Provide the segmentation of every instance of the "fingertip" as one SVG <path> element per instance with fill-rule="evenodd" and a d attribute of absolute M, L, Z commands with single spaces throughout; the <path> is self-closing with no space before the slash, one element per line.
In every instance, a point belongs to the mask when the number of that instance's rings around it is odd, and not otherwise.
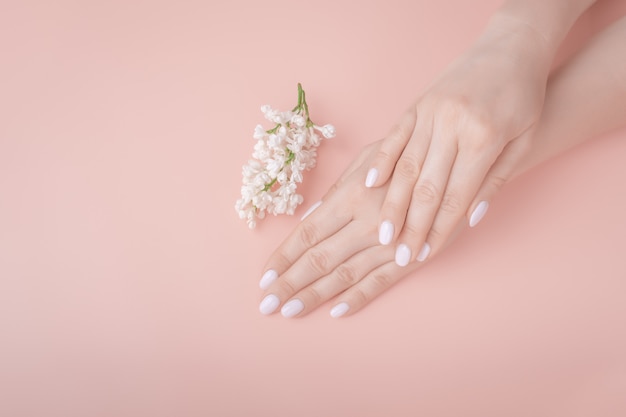
<path fill-rule="evenodd" d="M 284 305 L 281 309 L 282 316 L 286 318 L 290 318 L 294 317 L 299 314 L 304 310 L 305 306 L 303 302 L 299 299 L 293 299 L 284 304 Z"/>
<path fill-rule="evenodd" d="M 431 250 L 431 247 L 429 243 L 425 242 L 416 259 L 419 262 L 423 262 L 427 259 L 430 254 Z"/>
<path fill-rule="evenodd" d="M 269 294 L 260 302 L 259 309 L 260 313 L 264 315 L 268 315 L 272 313 L 277 309 L 280 304 L 280 300 L 277 296 L 273 294 Z"/>
<path fill-rule="evenodd" d="M 378 179 L 379 175 L 379 172 L 377 168 L 370 168 L 367 174 L 365 182 L 365 186 L 368 188 L 372 188 Z"/>
<path fill-rule="evenodd" d="M 273 269 L 268 269 L 263 275 L 259 283 L 259 285 L 260 289 L 264 290 L 268 288 L 278 277 L 278 275 L 277 271 Z"/>
<path fill-rule="evenodd" d="M 482 220 L 486 213 L 489 207 L 489 202 L 485 200 L 479 202 L 470 215 L 469 224 L 470 227 L 474 227 Z"/>
<path fill-rule="evenodd" d="M 382 245 L 386 245 L 390 244 L 394 237 L 395 229 L 393 223 L 388 220 L 384 220 L 380 225 L 379 230 L 379 243 Z"/>
<path fill-rule="evenodd" d="M 330 311 L 330 316 L 333 318 L 338 318 L 344 316 L 350 309 L 350 308 L 349 304 L 345 302 L 341 302 L 333 307 Z"/>
<path fill-rule="evenodd" d="M 400 244 L 397 248 L 395 254 L 395 262 L 398 266 L 403 267 L 407 266 L 411 259 L 412 254 L 411 250 L 408 245 L 404 244 Z"/>

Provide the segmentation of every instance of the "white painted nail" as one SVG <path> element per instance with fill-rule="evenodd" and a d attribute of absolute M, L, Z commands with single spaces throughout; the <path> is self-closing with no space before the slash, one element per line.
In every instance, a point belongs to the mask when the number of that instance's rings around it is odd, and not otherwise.
<path fill-rule="evenodd" d="M 409 262 L 411 257 L 411 251 L 409 247 L 405 244 L 401 244 L 397 247 L 395 255 L 395 261 L 397 265 L 402 267 L 407 266 Z"/>
<path fill-rule="evenodd" d="M 424 243 L 424 244 L 417 257 L 417 261 L 422 262 L 429 256 L 431 249 L 430 245 L 428 243 Z"/>
<path fill-rule="evenodd" d="M 383 245 L 388 245 L 392 241 L 394 233 L 394 226 L 391 222 L 386 220 L 381 223 L 379 230 L 379 242 Z"/>
<path fill-rule="evenodd" d="M 378 178 L 379 174 L 378 170 L 375 168 L 371 168 L 368 172 L 366 177 L 365 186 L 369 188 L 371 188 L 375 183 Z"/>
<path fill-rule="evenodd" d="M 275 270 L 271 269 L 267 271 L 266 271 L 262 277 L 259 283 L 259 287 L 263 290 L 267 289 L 278 277 L 278 273 Z"/>
<path fill-rule="evenodd" d="M 302 221 L 306 218 L 322 204 L 322 201 L 320 200 L 312 205 L 304 214 L 301 218 L 301 222 Z"/>
<path fill-rule="evenodd" d="M 273 294 L 269 294 L 264 298 L 260 304 L 259 309 L 260 312 L 265 315 L 268 315 L 274 312 L 279 305 L 280 301 L 277 296 Z"/>
<path fill-rule="evenodd" d="M 333 307 L 330 312 L 331 317 L 336 318 L 338 318 L 342 316 L 346 313 L 347 313 L 350 307 L 349 306 L 346 302 L 341 302 Z"/>
<path fill-rule="evenodd" d="M 298 314 L 304 309 L 304 305 L 302 301 L 298 299 L 293 299 L 286 303 L 281 309 L 281 313 L 284 317 L 289 318 L 293 317 Z"/>
<path fill-rule="evenodd" d="M 489 207 L 489 203 L 486 201 L 481 201 L 476 207 L 472 213 L 470 217 L 469 224 L 470 227 L 473 227 L 477 225 L 482 219 L 486 213 Z"/>

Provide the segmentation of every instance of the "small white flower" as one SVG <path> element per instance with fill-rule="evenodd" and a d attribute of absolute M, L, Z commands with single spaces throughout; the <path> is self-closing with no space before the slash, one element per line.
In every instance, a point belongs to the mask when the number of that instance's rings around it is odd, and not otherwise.
<path fill-rule="evenodd" d="M 294 114 L 290 121 L 290 123 L 294 124 L 297 127 L 301 128 L 305 126 L 306 124 L 306 120 L 302 116 L 298 114 Z"/>
<path fill-rule="evenodd" d="M 320 127 L 320 126 L 315 125 L 314 128 L 321 132 L 324 137 L 328 139 L 334 137 L 336 133 L 334 126 L 330 124 L 326 124 L 326 125 Z"/>
<path fill-rule="evenodd" d="M 298 104 L 293 111 L 279 111 L 267 105 L 261 106 L 261 110 L 267 120 L 276 124 L 273 129 L 265 130 L 262 125 L 256 125 L 253 136 L 258 141 L 254 146 L 252 158 L 242 169 L 243 184 L 241 188 L 241 198 L 235 202 L 235 209 L 241 219 L 245 219 L 250 228 L 255 228 L 258 219 L 263 219 L 268 212 L 275 215 L 284 213 L 292 215 L 303 200 L 302 195 L 296 193 L 298 183 L 303 182 L 303 171 L 314 168 L 316 161 L 316 149 L 321 140 L 316 130 L 325 138 L 335 137 L 335 128 L 331 125 L 318 126 L 311 122 L 306 103 L 304 91 L 299 83 L 298 87 L 299 99 Z"/>
<path fill-rule="evenodd" d="M 264 128 L 260 124 L 256 126 L 254 131 L 253 138 L 259 140 L 264 138 L 266 134 L 266 132 Z"/>

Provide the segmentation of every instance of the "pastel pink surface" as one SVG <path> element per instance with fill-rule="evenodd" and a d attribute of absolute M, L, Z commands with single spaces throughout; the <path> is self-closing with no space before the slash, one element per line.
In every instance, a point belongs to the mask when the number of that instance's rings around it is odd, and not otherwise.
<path fill-rule="evenodd" d="M 473 40 L 499 2 L 401 0 L 381 1 L 147 2 L 118 0 L 107 2 L 10 2 L 0 11 L 0 409 L 1 416 L 503 416 L 621 416 L 626 414 L 626 261 L 623 255 L 626 165 L 626 130 L 611 133 L 533 170 L 504 189 L 481 224 L 444 253 L 353 317 L 333 321 L 326 305 L 304 319 L 260 316 L 258 284 L 266 258 L 296 224 L 305 206 L 292 217 L 269 217 L 251 232 L 232 209 L 241 185 L 241 167 L 251 154 L 253 126 L 261 122 L 260 104 L 293 107 L 297 82 L 303 82 L 315 121 L 335 123 L 339 135 L 319 148 L 318 167 L 307 175 L 302 190 L 307 206 L 318 200 L 363 145 L 382 137 L 421 88 Z M 617 1 L 606 1 L 582 18 L 562 54 L 626 8 Z"/>

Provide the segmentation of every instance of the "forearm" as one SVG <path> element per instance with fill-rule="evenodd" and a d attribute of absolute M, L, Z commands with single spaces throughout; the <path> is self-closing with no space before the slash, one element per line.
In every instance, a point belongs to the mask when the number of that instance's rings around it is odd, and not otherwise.
<path fill-rule="evenodd" d="M 626 125 L 626 52 L 624 40 L 626 39 L 626 18 L 623 18 L 596 37 L 565 65 L 552 75 L 549 82 L 542 116 L 535 132 L 532 149 L 516 170 L 516 175 L 576 145 L 610 130 Z"/>
<path fill-rule="evenodd" d="M 489 38 L 506 34 L 514 34 L 520 37 L 519 44 L 521 48 L 531 49 L 542 63 L 547 72 L 560 45 L 576 21 L 596 0 L 505 0 L 502 5 L 491 18 L 482 37 Z"/>

